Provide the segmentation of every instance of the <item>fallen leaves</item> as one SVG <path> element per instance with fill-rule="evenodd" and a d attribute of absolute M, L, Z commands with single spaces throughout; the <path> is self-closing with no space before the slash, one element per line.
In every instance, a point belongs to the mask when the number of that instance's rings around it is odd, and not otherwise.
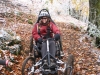
<path fill-rule="evenodd" d="M 97 57 L 96 53 L 91 52 L 91 49 L 93 49 L 93 47 L 91 47 L 90 42 L 92 42 L 88 40 L 87 42 L 84 37 L 83 40 L 81 37 L 83 37 L 82 35 L 85 35 L 85 33 L 81 33 L 81 31 L 77 30 L 76 30 L 69 25 L 70 24 L 61 23 L 57 23 L 57 25 L 59 28 L 61 32 L 62 44 L 63 49 L 65 54 L 65 58 L 69 55 L 67 54 L 71 54 L 74 55 L 75 59 L 74 66 L 74 75 L 99 75 L 100 73 L 100 66 L 98 66 L 96 62 L 97 62 Z M 17 35 L 21 36 L 22 41 L 21 42 L 22 46 L 23 44 L 23 50 L 21 55 L 15 57 L 14 55 L 14 57 L 16 61 L 12 67 L 11 66 L 12 71 L 7 71 L 9 70 L 5 69 L 1 72 L 3 72 L 8 75 L 21 75 L 21 70 L 23 59 L 24 61 L 27 56 L 28 50 L 29 52 L 30 37 L 32 34 L 31 32 L 33 27 L 32 25 L 19 23 L 17 25 L 13 26 L 8 26 L 17 33 Z M 81 38 L 81 42 L 79 39 Z"/>
<path fill-rule="evenodd" d="M 62 27 L 59 23 L 58 26 L 59 24 L 58 28 L 59 26 L 61 31 L 62 37 L 62 43 L 64 52 L 65 52 L 67 51 L 65 50 L 69 50 L 67 52 L 71 53 L 72 54 L 73 54 L 75 58 L 74 67 L 74 75 L 95 75 L 99 73 L 100 72 L 98 68 L 97 70 L 96 64 L 97 60 L 97 56 L 96 58 L 97 54 L 96 56 L 95 53 L 91 52 L 91 50 L 93 47 L 92 48 L 90 42 L 92 41 L 86 41 L 85 37 L 83 36 L 87 34 L 83 33 L 80 33 L 82 32 L 78 30 L 78 31 L 75 29 L 71 27 L 69 26 L 71 25 L 62 25 Z M 81 38 L 81 42 L 80 40 Z"/>

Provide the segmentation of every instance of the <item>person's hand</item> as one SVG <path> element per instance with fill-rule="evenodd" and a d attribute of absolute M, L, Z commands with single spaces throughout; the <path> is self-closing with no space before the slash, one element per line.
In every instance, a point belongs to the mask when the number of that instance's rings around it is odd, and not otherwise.
<path fill-rule="evenodd" d="M 42 43 L 43 39 L 41 38 L 39 38 L 38 41 L 40 44 Z"/>
<path fill-rule="evenodd" d="M 9 67 L 13 66 L 13 63 L 8 60 L 6 60 L 6 66 Z"/>
<path fill-rule="evenodd" d="M 55 33 L 54 38 L 56 41 L 60 39 L 60 34 L 56 34 Z"/>

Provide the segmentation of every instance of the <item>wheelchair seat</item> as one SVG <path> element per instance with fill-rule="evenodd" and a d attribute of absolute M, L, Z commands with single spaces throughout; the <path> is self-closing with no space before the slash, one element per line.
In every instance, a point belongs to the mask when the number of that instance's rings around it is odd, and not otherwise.
<path fill-rule="evenodd" d="M 31 36 L 30 43 L 30 52 L 32 52 L 33 50 L 34 56 L 35 58 L 42 57 L 41 50 L 41 46 L 43 46 L 34 40 L 33 39 Z M 57 40 L 59 41 L 55 41 L 56 45 L 55 44 L 56 48 L 56 55 L 55 53 L 56 57 L 57 57 L 61 59 L 62 56 L 64 56 L 62 52 L 62 47 L 61 40 Z"/>

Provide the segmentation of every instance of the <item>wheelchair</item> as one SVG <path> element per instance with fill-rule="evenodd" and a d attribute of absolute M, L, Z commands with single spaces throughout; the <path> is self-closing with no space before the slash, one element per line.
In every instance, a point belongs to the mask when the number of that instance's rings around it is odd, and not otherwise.
<path fill-rule="evenodd" d="M 73 70 L 74 66 L 73 68 L 74 64 L 73 66 L 74 62 L 74 57 L 73 55 L 69 55 L 67 59 L 66 60 L 66 61 L 63 60 L 64 56 L 62 48 L 62 45 L 61 38 L 57 41 L 55 41 L 55 40 L 51 38 L 47 38 L 45 41 L 47 45 L 47 51 L 46 55 L 42 58 L 41 53 L 41 46 L 37 44 L 31 36 L 30 41 L 30 52 L 34 53 L 33 54 L 32 56 L 28 56 L 23 62 L 22 67 L 22 72 L 21 70 L 22 75 L 73 75 Z M 49 52 L 49 42 L 50 40 L 54 40 L 56 49 L 56 53 L 54 58 Z M 47 11 L 48 13 L 49 15 L 49 13 L 46 9 L 42 9 L 39 14 L 43 11 Z M 37 23 L 39 22 L 39 18 L 38 17 Z M 51 17 L 50 18 L 52 21 Z"/>
<path fill-rule="evenodd" d="M 56 55 L 54 58 L 49 52 L 49 40 L 51 40 L 51 38 L 46 39 L 47 45 L 47 53 L 42 59 L 40 49 L 35 42 L 34 42 L 32 37 L 31 36 L 30 45 L 30 49 L 31 53 L 33 50 L 33 54 L 32 56 L 28 56 L 24 61 L 22 65 L 22 75 L 73 75 L 73 67 L 74 59 L 73 55 L 69 55 L 67 61 L 67 62 L 62 61 L 63 57 L 63 54 L 61 53 L 62 51 L 61 40 L 55 41 L 56 51 Z M 53 61 L 54 65 L 52 66 L 51 64 Z"/>

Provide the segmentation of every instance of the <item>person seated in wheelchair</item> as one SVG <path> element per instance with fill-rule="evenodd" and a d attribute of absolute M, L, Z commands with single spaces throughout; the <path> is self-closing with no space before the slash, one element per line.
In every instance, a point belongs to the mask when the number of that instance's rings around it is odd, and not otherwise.
<path fill-rule="evenodd" d="M 51 51 L 49 51 L 52 56 L 55 57 L 56 51 L 55 41 L 59 40 L 60 38 L 60 31 L 53 21 L 52 20 L 49 13 L 46 11 L 41 11 L 39 14 L 37 23 L 35 24 L 32 31 L 32 35 L 36 42 L 36 44 L 40 44 L 41 46 L 41 50 L 40 50 L 42 55 L 42 59 L 46 54 L 47 50 L 47 47 L 46 42 L 43 42 L 44 39 L 50 38 L 54 38 L 56 40 L 54 41 L 55 40 L 50 40 L 49 43 L 49 50 Z"/>

